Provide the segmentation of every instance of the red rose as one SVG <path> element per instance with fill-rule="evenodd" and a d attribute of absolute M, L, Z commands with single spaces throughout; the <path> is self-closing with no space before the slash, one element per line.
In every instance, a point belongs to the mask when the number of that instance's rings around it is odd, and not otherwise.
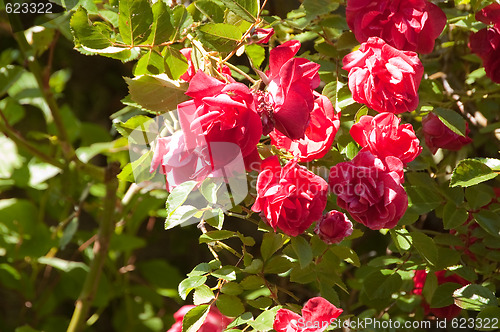
<path fill-rule="evenodd" d="M 482 59 L 486 74 L 491 80 L 497 83 L 500 83 L 500 4 L 495 3 L 486 7 L 476 14 L 476 19 L 488 25 L 494 25 L 491 27 L 482 29 L 477 32 L 470 35 L 469 42 L 469 47 L 473 53 L 477 54 Z"/>
<path fill-rule="evenodd" d="M 285 149 L 297 157 L 303 162 L 321 158 L 327 153 L 331 146 L 335 136 L 340 126 L 340 115 L 335 112 L 329 99 L 322 95 L 315 93 L 316 97 L 314 104 L 314 108 L 311 114 L 310 121 L 303 138 L 293 140 L 284 135 L 276 129 L 270 133 L 271 141 L 276 147 Z"/>
<path fill-rule="evenodd" d="M 415 110 L 419 104 L 418 90 L 424 69 L 416 53 L 408 51 L 401 51 L 385 43 L 382 39 L 375 37 L 370 37 L 366 43 L 361 44 L 359 49 L 345 56 L 343 60 L 343 69 L 349 70 L 349 88 L 356 102 L 363 103 L 378 112 L 388 112 L 396 114 Z"/>
<path fill-rule="evenodd" d="M 262 218 L 275 230 L 279 228 L 286 234 L 292 236 L 296 236 L 302 233 L 321 217 L 323 211 L 326 205 L 328 186 L 325 180 L 309 171 L 304 167 L 298 165 L 296 160 L 291 160 L 281 169 L 278 156 L 271 156 L 263 161 L 261 165 L 261 171 L 257 180 L 257 199 L 252 207 L 252 211 L 261 213 Z"/>
<path fill-rule="evenodd" d="M 347 0 L 346 17 L 349 26 L 360 43 L 365 42 L 371 37 L 380 37 L 392 46 L 400 50 L 413 51 L 420 53 L 431 53 L 434 47 L 435 40 L 441 33 L 446 24 L 446 16 L 442 10 L 437 6 L 425 0 Z"/>
<path fill-rule="evenodd" d="M 196 73 L 196 70 L 194 66 L 191 58 L 192 48 L 184 48 L 180 50 L 181 54 L 187 59 L 188 68 L 184 74 L 180 76 L 180 80 L 181 79 L 189 83 Z M 229 67 L 225 65 L 219 65 L 217 69 L 218 72 L 224 76 L 227 81 L 230 82 L 235 82 L 231 75 L 232 75 L 231 71 Z"/>
<path fill-rule="evenodd" d="M 456 151 L 460 150 L 463 146 L 472 142 L 472 139 L 468 137 L 470 131 L 468 128 L 468 123 L 466 123 L 466 136 L 462 136 L 454 132 L 449 128 L 433 113 L 430 113 L 422 119 L 422 128 L 426 144 L 434 155 L 440 147 L 441 148 Z"/>
<path fill-rule="evenodd" d="M 310 115 L 314 107 L 314 99 L 313 90 L 318 87 L 320 81 L 318 73 L 320 65 L 303 58 L 293 58 L 300 48 L 300 42 L 295 40 L 291 40 L 271 50 L 269 58 L 269 70 L 266 74 L 265 80 L 267 84 L 266 92 L 256 95 L 259 105 L 258 109 L 264 124 L 264 134 L 267 135 L 274 127 L 290 139 L 298 139 L 303 137 L 309 121 Z"/>
<path fill-rule="evenodd" d="M 302 316 L 299 315 L 287 309 L 280 309 L 277 311 L 273 325 L 273 329 L 278 332 L 323 332 L 343 311 L 343 310 L 335 306 L 322 297 L 315 297 L 307 301 L 302 310 Z"/>
<path fill-rule="evenodd" d="M 317 223 L 315 228 L 315 232 L 324 242 L 328 244 L 339 243 L 346 237 L 352 234 L 353 226 L 351 222 L 344 213 L 334 210 L 332 210 L 322 217 Z"/>
<path fill-rule="evenodd" d="M 211 306 L 208 314 L 204 322 L 198 331 L 199 332 L 220 332 L 224 331 L 227 326 L 231 323 L 231 319 L 221 314 L 219 310 L 215 306 Z M 194 308 L 194 305 L 185 305 L 178 310 L 174 315 L 175 322 L 172 326 L 167 332 L 182 332 L 182 321 L 187 312 Z"/>
<path fill-rule="evenodd" d="M 422 305 L 426 314 L 433 313 L 437 318 L 442 318 L 451 319 L 457 317 L 460 313 L 462 309 L 454 304 L 445 307 L 437 308 L 430 308 L 429 304 L 423 299 Z M 437 279 L 438 286 L 445 283 L 456 283 L 462 286 L 457 286 L 457 289 L 463 286 L 470 284 L 467 280 L 455 274 L 451 274 L 446 276 L 447 271 L 442 270 L 435 272 Z M 426 281 L 427 275 L 427 271 L 423 270 L 416 270 L 413 279 L 414 283 L 414 287 L 413 294 L 421 295 Z"/>
<path fill-rule="evenodd" d="M 241 154 L 244 158 L 253 153 L 262 135 L 262 127 L 259 115 L 256 110 L 254 100 L 250 91 L 244 84 L 238 83 L 225 84 L 207 75 L 199 70 L 191 81 L 186 94 L 194 99 L 178 104 L 179 119 L 184 136 L 187 149 L 191 150 L 201 146 L 208 146 L 211 157 L 225 155 L 219 151 L 215 152 L 212 148 L 214 142 L 226 142 L 236 144 L 241 150 Z M 225 160 L 213 160 L 213 164 L 224 164 Z M 228 158 L 235 153 L 227 153 Z"/>
<path fill-rule="evenodd" d="M 352 161 L 340 163 L 331 168 L 329 179 L 330 190 L 337 196 L 337 202 L 338 206 L 348 211 L 353 219 L 374 230 L 395 227 L 407 209 L 408 201 L 407 195 L 402 185 L 403 171 L 403 164 L 399 159 L 391 156 L 386 157 L 384 161 L 374 156 L 370 151 L 362 149 Z"/>
<path fill-rule="evenodd" d="M 246 40 L 247 44 L 255 44 L 253 43 L 259 44 L 263 44 L 268 43 L 269 40 L 274 33 L 274 30 L 271 28 L 257 28 L 252 31 L 249 35 Z"/>
<path fill-rule="evenodd" d="M 365 147 L 376 156 L 383 159 L 388 156 L 393 156 L 398 158 L 405 164 L 409 163 L 419 155 L 422 149 L 411 124 L 407 124 L 399 125 L 401 120 L 391 113 L 384 112 L 374 117 L 366 115 L 361 117 L 360 121 L 351 127 L 350 133 L 354 140 L 363 147 Z"/>

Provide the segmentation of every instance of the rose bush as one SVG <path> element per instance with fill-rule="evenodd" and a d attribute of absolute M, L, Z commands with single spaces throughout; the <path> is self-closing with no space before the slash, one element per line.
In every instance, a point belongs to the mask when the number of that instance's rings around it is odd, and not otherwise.
<path fill-rule="evenodd" d="M 435 40 L 441 33 L 446 24 L 446 17 L 443 11 L 437 5 L 425 0 L 348 0 L 346 10 L 346 21 L 360 43 L 366 42 L 371 37 L 379 37 L 392 46 L 400 50 L 411 51 L 419 53 L 431 53 L 434 47 Z"/>
<path fill-rule="evenodd" d="M 349 88 L 355 101 L 364 104 L 378 112 L 388 112 L 396 114 L 415 110 L 419 103 L 418 90 L 423 73 L 423 67 L 416 53 L 408 51 L 401 51 L 387 44 L 381 39 L 377 37 L 370 37 L 366 42 L 362 43 L 359 49 L 343 57 L 343 69 L 349 71 Z"/>

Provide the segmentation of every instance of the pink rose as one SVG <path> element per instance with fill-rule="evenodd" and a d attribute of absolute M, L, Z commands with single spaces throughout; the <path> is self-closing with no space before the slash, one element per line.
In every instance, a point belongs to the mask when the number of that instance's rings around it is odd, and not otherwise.
<path fill-rule="evenodd" d="M 246 39 L 247 44 L 263 44 L 268 43 L 268 42 L 272 35 L 274 35 L 274 31 L 273 28 L 256 28 L 258 29 L 253 29 L 253 31 L 248 35 L 247 40 Z"/>
<path fill-rule="evenodd" d="M 500 4 L 495 3 L 486 7 L 476 14 L 476 19 L 488 25 L 492 25 L 494 26 L 482 29 L 475 33 L 471 33 L 469 40 L 469 47 L 473 53 L 477 54 L 482 59 L 486 74 L 491 80 L 497 83 L 500 83 Z"/>
<path fill-rule="evenodd" d="M 429 304 L 423 299 L 422 304 L 426 315 L 430 313 L 434 314 L 436 317 L 440 318 L 451 319 L 457 317 L 460 313 L 462 309 L 454 304 L 447 306 L 439 308 L 430 308 Z M 467 280 L 455 274 L 451 274 L 446 277 L 447 271 L 442 270 L 440 271 L 434 272 L 437 278 L 438 285 L 446 283 L 456 283 L 462 286 L 457 286 L 457 289 L 461 287 L 470 284 Z M 425 270 L 416 270 L 413 279 L 414 283 L 414 287 L 413 294 L 421 295 L 425 284 L 428 272 Z"/>
<path fill-rule="evenodd" d="M 416 53 L 408 51 L 401 51 L 387 44 L 381 39 L 377 37 L 370 37 L 366 43 L 361 44 L 359 49 L 345 56 L 343 60 L 343 69 L 348 70 L 349 88 L 355 101 L 364 104 L 378 112 L 388 112 L 396 114 L 415 110 L 419 104 L 418 90 L 424 69 Z"/>
<path fill-rule="evenodd" d="M 332 210 L 322 217 L 317 223 L 315 228 L 315 232 L 325 243 L 329 244 L 339 243 L 345 238 L 352 234 L 353 226 L 351 222 L 344 213 L 334 210 Z"/>
<path fill-rule="evenodd" d="M 403 164 L 398 158 L 390 156 L 382 160 L 374 156 L 370 151 L 362 149 L 353 160 L 340 163 L 331 168 L 329 179 L 330 190 L 337 196 L 337 202 L 338 206 L 348 211 L 352 218 L 371 229 L 376 230 L 395 227 L 405 212 L 408 206 L 408 197 L 402 185 L 403 179 Z"/>
<path fill-rule="evenodd" d="M 363 147 L 365 147 L 376 156 L 383 159 L 388 156 L 393 156 L 398 158 L 405 164 L 414 160 L 420 153 L 422 149 L 411 124 L 406 124 L 400 125 L 401 120 L 391 113 L 384 112 L 373 117 L 366 115 L 361 117 L 360 121 L 351 127 L 350 133 L 354 140 Z"/>
<path fill-rule="evenodd" d="M 262 218 L 275 230 L 279 228 L 286 234 L 292 236 L 296 236 L 302 233 L 321 217 L 323 211 L 326 205 L 328 186 L 325 180 L 309 171 L 304 167 L 298 165 L 296 160 L 289 161 L 282 169 L 277 156 L 271 156 L 263 161 L 261 165 L 261 171 L 257 180 L 257 199 L 252 207 L 252 211 L 261 213 Z"/>
<path fill-rule="evenodd" d="M 329 99 L 322 95 L 315 93 L 316 97 L 314 104 L 314 108 L 311 114 L 310 121 L 303 138 L 293 140 L 284 135 L 276 129 L 270 133 L 271 141 L 276 147 L 285 149 L 297 157 L 303 162 L 322 158 L 329 150 L 333 142 L 335 136 L 340 126 L 340 115 L 335 112 Z"/>
<path fill-rule="evenodd" d="M 240 149 L 242 157 L 246 157 L 254 151 L 262 135 L 262 125 L 256 109 L 253 97 L 250 91 L 244 84 L 238 83 L 225 84 L 199 70 L 190 82 L 186 95 L 194 98 L 178 105 L 179 120 L 185 139 L 186 146 L 188 150 L 207 145 L 211 156 L 224 155 L 212 151 L 212 143 L 219 142 L 235 143 Z M 212 162 L 224 164 L 222 160 Z"/>
<path fill-rule="evenodd" d="M 280 309 L 277 311 L 273 325 L 273 329 L 277 332 L 323 332 L 343 311 L 343 310 L 335 306 L 322 297 L 315 297 L 307 301 L 302 310 L 302 316 L 299 315 L 287 309 Z"/>
<path fill-rule="evenodd" d="M 182 75 L 179 78 L 189 83 L 196 73 L 196 70 L 193 64 L 191 56 L 192 50 L 192 48 L 184 48 L 180 50 L 181 54 L 187 59 L 188 68 L 186 72 Z M 229 67 L 225 65 L 219 65 L 217 69 L 218 72 L 229 82 L 233 83 L 236 81 L 232 78 L 232 74 L 231 71 Z"/>
<path fill-rule="evenodd" d="M 426 144 L 434 155 L 440 147 L 441 148 L 456 151 L 460 150 L 463 146 L 472 142 L 472 139 L 468 137 L 470 131 L 468 128 L 468 123 L 466 123 L 466 136 L 462 136 L 454 132 L 450 129 L 433 113 L 430 113 L 422 119 L 422 127 Z"/>
<path fill-rule="evenodd" d="M 221 314 L 219 310 L 215 306 L 211 306 L 208 314 L 204 322 L 198 331 L 199 332 L 220 332 L 224 331 L 227 326 L 231 323 L 231 319 Z M 175 322 L 172 326 L 167 332 L 182 332 L 182 321 L 187 312 L 194 308 L 194 305 L 185 305 L 178 310 L 174 315 Z"/>
<path fill-rule="evenodd" d="M 269 58 L 269 70 L 266 74 L 265 80 L 267 84 L 266 93 L 255 94 L 258 101 L 258 109 L 264 124 L 264 134 L 267 135 L 274 127 L 290 139 L 298 139 L 303 137 L 309 122 L 310 114 L 314 107 L 314 99 L 313 90 L 319 86 L 320 81 L 318 73 L 320 65 L 303 58 L 293 58 L 300 48 L 300 42 L 295 40 L 291 40 L 271 50 Z"/>
<path fill-rule="evenodd" d="M 442 10 L 437 6 L 425 0 L 347 0 L 346 17 L 349 26 L 360 43 L 365 42 L 371 37 L 380 37 L 392 46 L 400 50 L 413 51 L 426 54 L 432 52 L 436 38 L 440 35 L 446 24 L 446 16 Z"/>

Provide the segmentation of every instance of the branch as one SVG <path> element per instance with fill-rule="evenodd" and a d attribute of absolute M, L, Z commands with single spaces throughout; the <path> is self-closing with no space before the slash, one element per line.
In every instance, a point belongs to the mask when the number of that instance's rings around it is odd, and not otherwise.
<path fill-rule="evenodd" d="M 106 188 L 106 195 L 104 203 L 104 209 L 97 237 L 94 246 L 94 257 L 90 265 L 90 270 L 86 277 L 82 290 L 75 304 L 75 308 L 67 332 L 75 332 L 83 330 L 88 314 L 98 288 L 103 266 L 108 254 L 109 245 L 115 226 L 114 218 L 116 205 L 118 182 L 116 176 L 119 171 L 119 164 L 113 163 L 106 168 L 105 180 Z"/>

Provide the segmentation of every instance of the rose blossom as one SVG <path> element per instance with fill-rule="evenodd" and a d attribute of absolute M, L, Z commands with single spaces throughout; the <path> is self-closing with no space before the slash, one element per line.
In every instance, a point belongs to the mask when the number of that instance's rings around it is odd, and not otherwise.
<path fill-rule="evenodd" d="M 463 146 L 472 142 L 472 139 L 468 137 L 469 132 L 468 123 L 466 123 L 466 136 L 462 136 L 454 132 L 449 128 L 433 113 L 430 113 L 422 119 L 422 128 L 424 135 L 426 144 L 434 155 L 440 147 L 441 148 L 456 151 L 460 150 Z"/>
<path fill-rule="evenodd" d="M 200 328 L 199 328 L 198 332 L 220 332 L 224 331 L 227 326 L 231 323 L 231 319 L 221 314 L 219 310 L 215 306 L 211 306 L 208 314 L 204 322 Z M 175 322 L 172 326 L 167 332 L 182 332 L 182 321 L 187 312 L 196 307 L 193 305 L 185 305 L 178 310 L 174 315 Z"/>
<path fill-rule="evenodd" d="M 477 54 L 482 59 L 486 74 L 491 80 L 497 83 L 500 83 L 500 4 L 494 3 L 484 8 L 476 14 L 476 20 L 480 21 L 488 25 L 494 25 L 490 27 L 482 29 L 475 33 L 471 33 L 469 40 L 469 47 L 473 53 Z"/>
<path fill-rule="evenodd" d="M 309 122 L 310 114 L 314 107 L 314 98 L 313 90 L 319 86 L 320 80 L 318 73 L 320 65 L 303 58 L 293 58 L 300 48 L 300 42 L 295 40 L 291 40 L 271 50 L 269 57 L 269 70 L 263 78 L 267 85 L 265 92 L 256 93 L 256 98 L 258 102 L 258 110 L 261 115 L 264 126 L 264 135 L 267 135 L 274 127 L 283 134 L 291 139 L 298 139 L 303 137 Z"/>
<path fill-rule="evenodd" d="M 343 69 L 348 70 L 349 88 L 356 102 L 363 103 L 378 112 L 388 112 L 396 114 L 416 110 L 419 100 L 417 91 L 424 71 L 423 66 L 416 53 L 408 51 L 401 51 L 387 44 L 381 39 L 377 37 L 372 37 L 362 44 L 359 49 L 345 56 L 343 60 Z"/>
<path fill-rule="evenodd" d="M 354 140 L 363 147 L 365 147 L 376 156 L 382 159 L 388 156 L 393 156 L 398 158 L 405 164 L 414 160 L 420 153 L 422 149 L 411 124 L 406 124 L 400 125 L 401 119 L 397 118 L 394 114 L 385 112 L 377 115 L 374 117 L 366 115 L 361 117 L 360 121 L 351 126 L 350 133 Z"/>
<path fill-rule="evenodd" d="M 311 172 L 304 167 L 297 164 L 297 160 L 291 160 L 282 168 L 280 165 L 278 156 L 271 156 L 264 160 L 261 165 L 261 171 L 257 180 L 257 199 L 252 207 L 252 211 L 261 213 L 262 218 L 275 229 L 279 228 L 286 234 L 292 236 L 296 236 L 304 232 L 312 223 L 320 218 L 326 205 L 328 186 L 325 180 Z"/>
<path fill-rule="evenodd" d="M 408 205 L 408 197 L 402 185 L 403 173 L 403 164 L 398 158 L 390 156 L 382 160 L 374 156 L 370 151 L 362 149 L 353 160 L 340 163 L 331 168 L 329 179 L 330 188 L 337 197 L 338 206 L 348 211 L 353 219 L 374 230 L 395 227 L 400 219 L 404 214 Z"/>
<path fill-rule="evenodd" d="M 276 314 L 273 325 L 273 329 L 278 332 L 323 332 L 343 311 L 343 310 L 335 306 L 322 297 L 316 297 L 308 300 L 302 310 L 302 316 L 287 309 L 279 309 Z"/>
<path fill-rule="evenodd" d="M 430 312 L 439 318 L 443 318 L 450 319 L 457 317 L 460 313 L 462 309 L 454 304 L 447 306 L 439 308 L 430 308 L 429 304 L 423 298 L 422 305 L 426 314 Z M 462 286 L 457 286 L 457 289 L 463 286 L 470 284 L 467 280 L 455 274 L 451 274 L 446 277 L 447 271 L 442 270 L 440 271 L 434 272 L 437 278 L 438 285 L 446 283 L 456 283 Z M 425 284 L 428 272 L 425 270 L 416 270 L 413 279 L 414 283 L 414 287 L 413 294 L 421 295 Z"/>
<path fill-rule="evenodd" d="M 325 243 L 330 244 L 336 243 L 340 243 L 343 239 L 352 234 L 353 226 L 351 222 L 344 213 L 334 210 L 332 210 L 322 217 L 317 223 L 314 231 Z"/>
<path fill-rule="evenodd" d="M 186 95 L 194 98 L 178 105 L 179 120 L 184 135 L 187 149 L 194 149 L 200 146 L 208 145 L 209 151 L 213 142 L 227 142 L 236 144 L 240 149 L 243 157 L 250 155 L 255 149 L 262 135 L 262 127 L 259 115 L 256 110 L 253 97 L 250 91 L 244 84 L 238 83 L 225 84 L 199 70 L 191 80 Z M 224 163 L 219 160 L 212 163 Z M 217 154 L 210 151 L 211 156 Z"/>
<path fill-rule="evenodd" d="M 196 70 L 193 64 L 191 56 L 192 52 L 192 48 L 184 48 L 180 50 L 181 54 L 187 59 L 188 68 L 184 74 L 180 76 L 180 80 L 181 79 L 189 83 L 196 73 Z M 225 65 L 218 65 L 217 71 L 221 74 L 226 78 L 228 82 L 235 82 L 231 75 L 232 75 L 231 71 L 229 67 Z"/>
<path fill-rule="evenodd" d="M 426 54 L 432 52 L 434 47 L 435 39 L 439 36 L 446 24 L 446 16 L 442 10 L 437 6 L 425 0 L 347 0 L 346 17 L 349 26 L 360 43 L 365 42 L 371 37 L 380 37 L 392 46 L 400 50 L 413 51 Z"/>
<path fill-rule="evenodd" d="M 272 144 L 279 148 L 283 148 L 299 158 L 299 160 L 303 162 L 321 158 L 327 153 L 331 146 L 335 136 L 340 126 L 340 114 L 335 112 L 329 99 L 325 96 L 315 93 L 316 97 L 314 104 L 314 108 L 311 114 L 310 121 L 303 138 L 293 140 L 287 137 L 275 129 L 270 135 Z"/>

